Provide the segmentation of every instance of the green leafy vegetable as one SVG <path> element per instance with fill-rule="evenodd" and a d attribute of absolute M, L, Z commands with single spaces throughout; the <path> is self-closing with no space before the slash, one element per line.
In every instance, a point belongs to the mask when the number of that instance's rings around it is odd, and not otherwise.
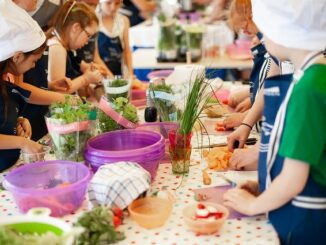
<path fill-rule="evenodd" d="M 90 129 L 86 128 L 88 129 L 81 131 L 75 131 L 71 133 L 64 134 L 60 134 L 57 132 L 49 130 L 49 133 L 52 139 L 54 147 L 55 154 L 58 160 L 59 159 L 78 161 L 83 161 L 83 150 L 87 139 L 91 137 Z M 47 119 L 47 121 L 53 124 L 63 126 L 72 123 L 77 122 L 88 121 L 90 114 L 92 110 L 92 105 L 88 102 L 84 103 L 79 100 L 75 106 L 71 100 L 71 97 L 67 96 L 64 103 L 59 102 L 55 103 L 50 106 L 50 118 Z"/>
<path fill-rule="evenodd" d="M 137 109 L 131 104 L 127 102 L 129 101 L 125 98 L 121 97 L 116 99 L 113 102 L 113 106 L 114 110 L 128 120 L 134 123 L 138 122 Z M 99 114 L 99 120 L 100 128 L 102 132 L 106 132 L 120 129 L 124 128 L 116 122 L 111 118 L 104 113 L 104 112 L 100 111 Z"/>
<path fill-rule="evenodd" d="M 91 211 L 83 214 L 78 220 L 75 226 L 80 226 L 85 228 L 85 231 L 79 236 L 77 240 L 76 245 L 84 245 L 107 244 L 114 243 L 124 239 L 125 237 L 123 233 L 115 230 L 114 217 L 112 210 L 109 207 L 101 206 L 95 208 Z"/>
<path fill-rule="evenodd" d="M 0 244 L 3 245 L 45 245 L 43 244 L 52 245 L 62 245 L 64 241 L 63 242 L 63 238 L 58 236 L 51 232 L 43 233 L 45 234 L 29 233 L 20 233 L 15 230 L 15 229 L 5 226 L 0 226 Z"/>
<path fill-rule="evenodd" d="M 161 84 L 150 84 L 149 88 L 150 92 L 150 100 L 158 110 L 160 117 L 162 121 L 176 121 L 178 118 L 178 112 L 176 107 L 174 103 L 175 102 L 170 100 L 165 96 L 159 96 L 160 92 L 163 92 L 168 94 L 174 97 L 173 92 L 171 86 L 164 83 Z"/>
<path fill-rule="evenodd" d="M 115 79 L 113 80 L 108 82 L 105 89 L 106 89 L 107 98 L 112 102 L 116 99 L 120 97 L 129 98 L 129 87 L 125 92 L 119 93 L 112 93 L 110 92 L 110 88 L 114 88 L 123 87 L 128 85 L 128 81 L 123 79 Z"/>

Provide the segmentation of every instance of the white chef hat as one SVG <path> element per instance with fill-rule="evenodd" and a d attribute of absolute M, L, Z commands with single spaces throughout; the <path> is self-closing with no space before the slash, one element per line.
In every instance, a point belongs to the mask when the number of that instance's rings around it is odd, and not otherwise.
<path fill-rule="evenodd" d="M 326 0 L 252 0 L 253 20 L 260 30 L 272 41 L 285 47 L 309 50 L 324 50 L 326 47 Z"/>
<path fill-rule="evenodd" d="M 18 51 L 24 52 L 28 52 L 36 49 L 44 43 L 46 39 L 45 35 L 42 30 L 36 22 L 29 16 L 27 12 L 19 7 L 10 0 L 0 0 L 0 61 L 3 61 L 11 57 Z"/>

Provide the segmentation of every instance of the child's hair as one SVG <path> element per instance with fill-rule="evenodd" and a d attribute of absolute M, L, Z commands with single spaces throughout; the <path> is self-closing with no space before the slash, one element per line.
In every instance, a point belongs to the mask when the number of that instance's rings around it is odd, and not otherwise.
<path fill-rule="evenodd" d="M 53 23 L 52 27 L 57 31 L 61 38 L 65 39 L 66 37 L 67 31 L 70 26 L 75 23 L 79 23 L 80 24 L 82 28 L 87 28 L 86 27 L 91 25 L 94 22 L 98 24 L 98 20 L 96 15 L 92 9 L 86 4 L 82 2 L 78 2 L 69 0 L 63 5 L 61 7 L 58 11 L 54 19 L 54 23 Z"/>
<path fill-rule="evenodd" d="M 236 17 L 240 17 L 242 21 L 243 20 L 246 20 L 252 17 L 252 9 L 251 0 L 232 0 L 229 8 L 228 21 L 229 24 L 234 31 L 238 32 L 239 30 L 238 23 L 236 23 L 235 18 Z"/>
<path fill-rule="evenodd" d="M 5 83 L 3 82 L 3 78 L 4 72 L 5 72 L 11 58 L 7 58 L 9 59 L 0 62 L 0 96 L 3 100 L 4 106 L 4 111 L 5 119 L 2 125 L 0 125 L 1 128 L 6 121 L 7 120 L 8 106 L 7 107 L 8 96 Z M 27 59 L 29 56 L 34 55 L 38 55 L 43 53 L 46 48 L 46 40 L 42 45 L 34 50 L 24 53 L 24 59 Z"/>

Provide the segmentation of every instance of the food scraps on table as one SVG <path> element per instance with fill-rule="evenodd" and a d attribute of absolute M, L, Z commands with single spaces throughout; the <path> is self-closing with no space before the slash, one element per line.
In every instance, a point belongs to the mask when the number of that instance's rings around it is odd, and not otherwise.
<path fill-rule="evenodd" d="M 231 153 L 226 146 L 224 147 L 216 147 L 209 150 L 205 150 L 203 151 L 203 155 L 205 158 L 207 162 L 208 167 L 211 169 L 217 170 L 220 171 L 228 169 L 229 163 L 229 159 L 230 159 L 232 155 L 232 151 Z"/>

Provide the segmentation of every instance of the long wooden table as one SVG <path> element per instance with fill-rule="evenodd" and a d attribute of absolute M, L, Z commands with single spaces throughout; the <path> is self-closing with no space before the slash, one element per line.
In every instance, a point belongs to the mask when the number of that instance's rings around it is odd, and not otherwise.
<path fill-rule="evenodd" d="M 133 69 L 173 69 L 176 65 L 186 64 L 181 62 L 157 62 L 156 57 L 156 53 L 155 49 L 147 49 L 141 48 L 136 50 L 136 51 L 132 53 L 133 65 Z M 253 64 L 251 60 L 239 60 L 231 59 L 226 55 L 213 58 L 204 58 L 193 64 L 199 64 L 204 65 L 208 68 L 221 69 L 251 69 Z"/>

